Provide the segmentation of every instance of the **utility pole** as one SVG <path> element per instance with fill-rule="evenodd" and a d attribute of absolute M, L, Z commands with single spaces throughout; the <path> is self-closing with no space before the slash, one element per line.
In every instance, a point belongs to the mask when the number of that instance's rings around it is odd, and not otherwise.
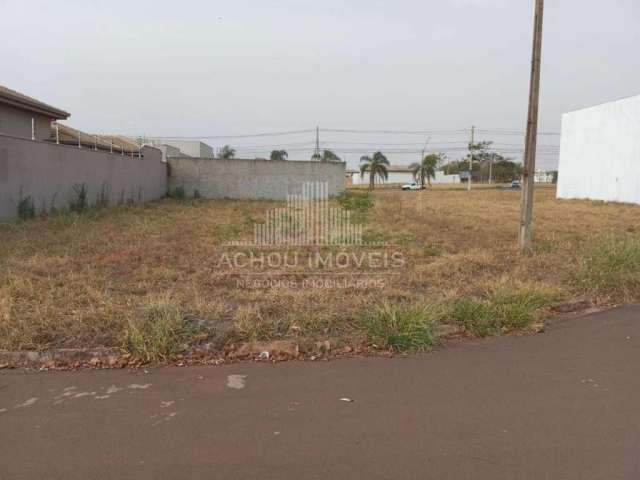
<path fill-rule="evenodd" d="M 471 138 L 469 146 L 469 174 L 467 186 L 467 191 L 471 191 L 472 176 L 473 166 L 473 151 L 475 139 L 475 126 L 472 126 L 471 131 Z"/>
<path fill-rule="evenodd" d="M 534 177 L 536 157 L 538 120 L 541 67 L 542 39 L 544 0 L 535 0 L 534 32 L 531 70 L 529 104 L 523 174 L 523 185 L 521 211 L 521 219 L 519 235 L 519 245 L 521 250 L 529 250 L 532 245 L 532 225 L 533 207 Z"/>
<path fill-rule="evenodd" d="M 492 183 L 492 168 L 495 158 L 495 153 L 492 153 L 490 162 L 489 177 L 489 185 L 493 184 Z"/>
<path fill-rule="evenodd" d="M 317 126 L 316 129 L 316 141 L 315 152 L 315 156 L 319 157 L 320 155 L 320 147 L 319 130 L 319 126 Z"/>

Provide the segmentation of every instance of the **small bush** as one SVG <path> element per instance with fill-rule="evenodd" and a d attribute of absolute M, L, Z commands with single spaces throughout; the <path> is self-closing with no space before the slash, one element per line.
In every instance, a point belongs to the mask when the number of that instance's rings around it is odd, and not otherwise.
<path fill-rule="evenodd" d="M 21 198 L 18 204 L 18 217 L 23 220 L 34 218 L 36 214 L 36 212 L 33 200 L 31 196 L 24 197 L 26 198 Z"/>
<path fill-rule="evenodd" d="M 439 308 L 432 306 L 396 306 L 384 305 L 371 311 L 366 312 L 359 317 L 359 325 L 364 329 L 372 343 L 383 349 L 406 350 L 425 350 L 437 344 L 438 338 L 436 332 L 436 328 L 441 317 Z"/>

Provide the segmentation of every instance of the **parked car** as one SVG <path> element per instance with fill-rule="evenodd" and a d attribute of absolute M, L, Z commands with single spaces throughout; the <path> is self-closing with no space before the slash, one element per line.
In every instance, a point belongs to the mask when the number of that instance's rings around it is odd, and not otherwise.
<path fill-rule="evenodd" d="M 421 185 L 416 182 L 411 182 L 413 183 L 406 184 L 402 186 L 402 190 L 407 191 L 416 190 L 420 190 L 422 189 Z"/>
<path fill-rule="evenodd" d="M 512 180 L 511 187 L 509 188 L 518 190 L 521 188 L 521 184 L 520 181 L 516 180 L 514 180 L 513 182 Z"/>

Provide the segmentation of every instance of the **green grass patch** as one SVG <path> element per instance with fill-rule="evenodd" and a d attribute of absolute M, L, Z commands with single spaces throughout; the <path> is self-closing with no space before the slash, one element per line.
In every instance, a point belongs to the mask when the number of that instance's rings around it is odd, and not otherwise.
<path fill-rule="evenodd" d="M 571 274 L 573 283 L 581 290 L 596 296 L 601 300 L 619 302 L 632 302 L 640 300 L 640 238 L 636 236 L 620 236 L 609 235 L 599 238 L 596 242 L 581 251 L 578 255 L 577 268 Z"/>
<path fill-rule="evenodd" d="M 443 312 L 436 306 L 419 306 L 391 305 L 385 304 L 362 314 L 359 319 L 359 324 L 366 333 L 371 343 L 383 349 L 406 350 L 425 350 L 437 344 L 438 338 L 436 330 Z"/>
<path fill-rule="evenodd" d="M 184 323 L 182 314 L 170 300 L 165 298 L 154 301 L 150 300 L 144 308 L 143 314 L 139 318 L 129 319 L 125 332 L 124 348 L 137 358 L 147 362 L 164 362 L 170 360 L 180 353 L 180 348 L 184 331 Z"/>
<path fill-rule="evenodd" d="M 353 210 L 363 212 L 373 208 L 374 204 L 373 198 L 369 192 L 360 192 L 348 191 L 339 196 L 338 199 L 339 204 L 346 210 Z"/>
<path fill-rule="evenodd" d="M 435 244 L 428 244 L 430 245 L 425 245 L 422 250 L 423 254 L 430 257 L 435 257 L 443 255 L 444 251 L 443 247 L 439 245 Z"/>
<path fill-rule="evenodd" d="M 450 314 L 452 320 L 456 322 L 475 335 L 481 337 L 499 334 L 504 331 L 521 330 L 529 330 L 533 325 L 536 318 L 536 313 L 558 301 L 559 295 L 555 292 L 539 289 L 529 288 L 509 289 L 503 288 L 489 293 L 485 298 L 479 299 L 465 298 L 456 300 L 452 303 Z"/>

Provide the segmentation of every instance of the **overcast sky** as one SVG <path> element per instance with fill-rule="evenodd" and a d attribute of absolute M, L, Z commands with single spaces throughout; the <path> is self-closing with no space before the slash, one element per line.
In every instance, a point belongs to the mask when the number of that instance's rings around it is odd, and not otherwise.
<path fill-rule="evenodd" d="M 534 0 L 226 0 L 46 1 L 0 0 L 0 13 L 2 73 L 0 83 L 72 112 L 69 124 L 91 132 L 155 136 L 211 136 L 321 128 L 373 130 L 462 130 L 474 125 L 483 130 L 525 130 Z M 547 0 L 545 19 L 540 130 L 558 133 L 562 112 L 640 93 L 640 2 L 636 0 Z M 393 150 L 420 149 L 427 135 L 352 134 L 321 132 L 322 145 L 349 152 L 346 156 L 352 166 L 364 151 L 386 148 L 393 163 L 409 163 L 416 154 L 398 154 Z M 262 155 L 273 144 L 282 144 L 292 158 L 308 157 L 314 133 L 240 140 L 207 139 L 215 147 L 231 142 L 246 156 Z M 462 147 L 468 134 L 431 134 L 430 149 L 450 149 L 452 159 L 460 155 L 451 149 L 458 141 Z M 495 141 L 506 150 L 518 150 L 522 137 L 482 133 L 482 139 Z M 544 153 L 539 162 L 543 167 L 555 164 L 553 153 Z M 542 145 L 559 144 L 558 137 L 541 137 Z"/>

